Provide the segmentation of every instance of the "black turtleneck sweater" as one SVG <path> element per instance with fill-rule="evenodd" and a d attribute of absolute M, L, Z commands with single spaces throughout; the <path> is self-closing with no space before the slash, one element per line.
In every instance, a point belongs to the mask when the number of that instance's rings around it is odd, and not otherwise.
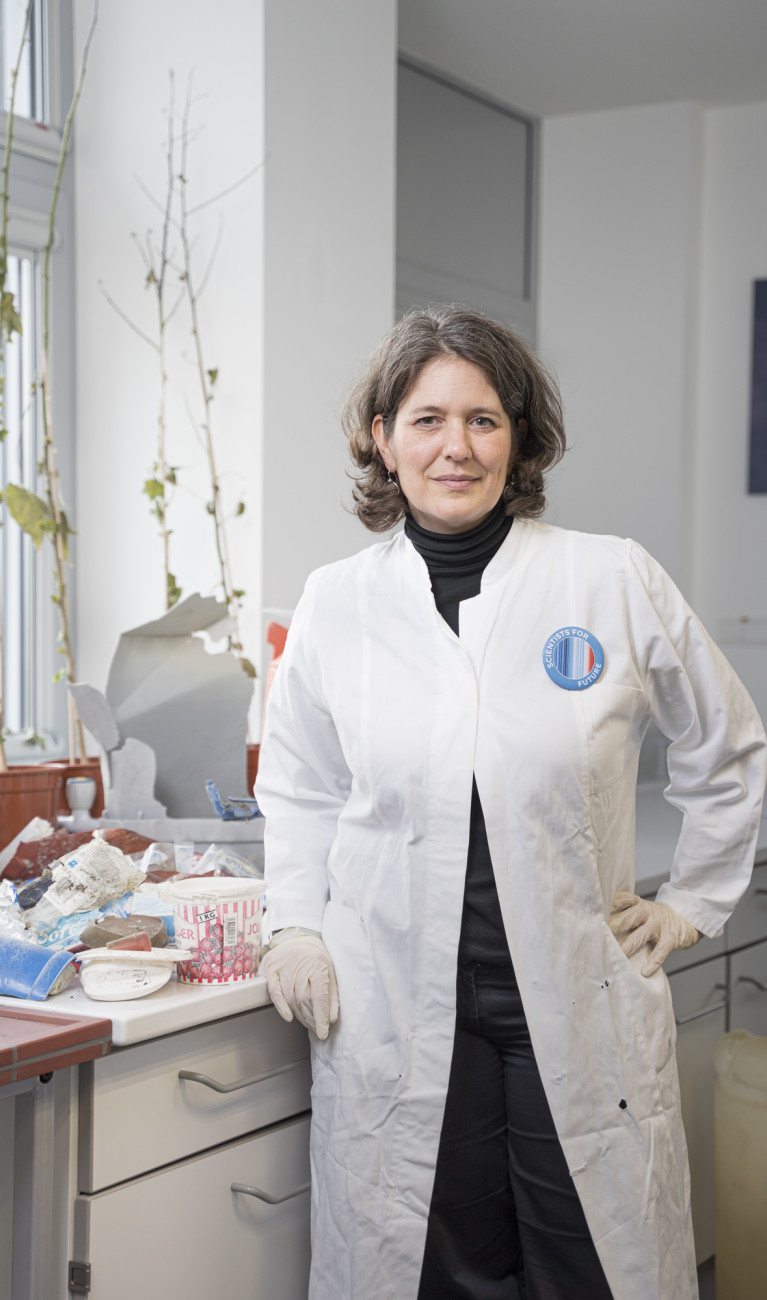
<path fill-rule="evenodd" d="M 426 562 L 437 609 L 456 635 L 459 635 L 459 603 L 480 593 L 483 570 L 500 547 L 512 526 L 512 518 L 505 514 L 502 498 L 486 521 L 472 530 L 456 534 L 433 533 L 423 528 L 407 515 L 405 522 L 405 534 Z M 458 955 L 459 961 L 473 961 L 496 965 L 509 965 L 511 960 L 502 919 L 479 794 L 474 779 L 472 790 L 469 845 L 461 931 Z"/>

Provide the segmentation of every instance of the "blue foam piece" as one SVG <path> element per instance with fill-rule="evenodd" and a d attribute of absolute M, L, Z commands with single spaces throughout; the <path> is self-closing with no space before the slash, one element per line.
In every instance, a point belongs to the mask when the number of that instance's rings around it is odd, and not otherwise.
<path fill-rule="evenodd" d="M 22 939 L 17 939 L 0 934 L 0 993 L 28 1000 L 44 1000 L 66 966 L 74 961 L 72 954 L 62 951 L 52 951 L 30 941 Z"/>

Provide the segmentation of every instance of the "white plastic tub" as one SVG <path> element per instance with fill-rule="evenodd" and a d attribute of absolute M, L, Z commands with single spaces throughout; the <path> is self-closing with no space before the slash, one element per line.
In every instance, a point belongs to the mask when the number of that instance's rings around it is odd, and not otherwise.
<path fill-rule="evenodd" d="M 175 882 L 171 889 L 174 913 L 175 939 L 178 946 L 192 950 L 192 959 L 178 964 L 178 981 L 204 985 L 227 983 L 251 979 L 257 974 L 264 886 L 263 881 L 250 878 L 203 877 Z"/>

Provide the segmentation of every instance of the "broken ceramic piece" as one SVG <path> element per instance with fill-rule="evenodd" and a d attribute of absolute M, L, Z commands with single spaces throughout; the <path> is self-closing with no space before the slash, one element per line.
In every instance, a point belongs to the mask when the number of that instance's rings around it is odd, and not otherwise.
<path fill-rule="evenodd" d="M 160 618 L 122 634 L 111 667 L 105 696 L 87 684 L 69 686 L 79 714 L 100 748 L 106 819 L 206 817 L 210 810 L 204 782 L 211 777 L 221 789 L 244 792 L 247 787 L 247 714 L 254 686 L 230 652 L 210 653 L 200 633 L 219 640 L 227 634 L 225 603 L 193 594 Z"/>
<path fill-rule="evenodd" d="M 152 949 L 150 953 L 140 952 L 124 952 L 99 948 L 79 955 L 80 967 L 80 983 L 84 992 L 93 1000 L 106 1001 L 132 1000 L 149 994 L 163 987 L 170 979 L 174 965 L 178 962 L 188 961 L 192 954 L 189 950 Z"/>

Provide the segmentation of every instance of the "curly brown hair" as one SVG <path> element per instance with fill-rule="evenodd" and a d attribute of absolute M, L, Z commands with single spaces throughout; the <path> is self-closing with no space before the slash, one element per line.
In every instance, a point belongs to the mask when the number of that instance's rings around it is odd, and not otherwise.
<path fill-rule="evenodd" d="M 444 355 L 459 357 L 476 365 L 494 388 L 511 423 L 517 453 L 503 493 L 506 513 L 528 518 L 539 516 L 545 508 L 544 475 L 565 453 L 566 445 L 560 394 L 557 385 L 528 345 L 504 324 L 476 311 L 453 306 L 444 308 L 411 309 L 383 339 L 364 374 L 347 399 L 341 419 L 358 472 L 353 492 L 355 513 L 370 531 L 383 532 L 394 526 L 407 513 L 408 503 L 398 484 L 391 481 L 372 435 L 373 418 L 380 414 L 386 438 L 391 437 L 399 407 L 428 363 Z M 520 419 L 526 421 L 526 430 L 518 428 Z"/>

